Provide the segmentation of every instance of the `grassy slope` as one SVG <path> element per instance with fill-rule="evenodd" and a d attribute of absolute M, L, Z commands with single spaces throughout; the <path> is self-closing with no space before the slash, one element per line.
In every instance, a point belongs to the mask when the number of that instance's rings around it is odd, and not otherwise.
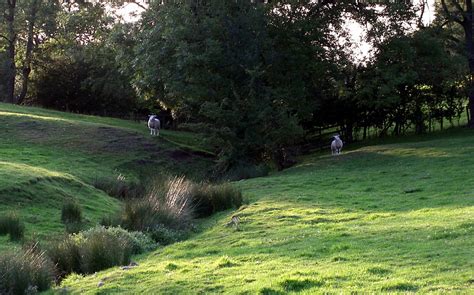
<path fill-rule="evenodd" d="M 305 158 L 299 166 L 268 177 L 239 182 L 250 202 L 235 213 L 241 217 L 240 231 L 224 226 L 234 212 L 223 213 L 204 222 L 205 230 L 189 240 L 166 247 L 138 259 L 139 267 L 125 271 L 115 268 L 88 277 L 72 276 L 63 282 L 63 286 L 77 293 L 167 293 L 171 294 L 196 293 L 245 293 L 280 294 L 292 291 L 311 293 L 360 291 L 365 292 L 399 292 L 474 293 L 474 185 L 471 179 L 474 166 L 474 131 L 459 130 L 452 133 L 441 134 L 437 137 L 409 138 L 403 143 L 383 144 L 361 147 L 334 158 L 327 155 L 315 155 Z M 99 289 L 96 284 L 101 280 L 106 283 Z"/>
<path fill-rule="evenodd" d="M 86 221 L 90 224 L 95 223 L 102 217 L 118 209 L 120 203 L 92 186 L 95 179 L 106 176 L 124 175 L 130 180 L 155 172 L 166 172 L 170 171 L 179 174 L 199 175 L 209 164 L 209 160 L 196 156 L 190 152 L 178 149 L 169 139 L 184 146 L 195 144 L 197 140 L 189 134 L 176 132 L 165 131 L 160 138 L 150 138 L 145 125 L 122 120 L 70 114 L 35 108 L 26 108 L 4 104 L 0 104 L 0 215 L 14 209 L 27 224 L 27 237 L 37 236 L 40 240 L 63 231 L 63 226 L 60 222 L 60 209 L 65 198 L 76 198 L 83 207 Z M 0 237 L 0 251 L 16 246 L 17 244 L 8 242 L 6 237 Z"/>

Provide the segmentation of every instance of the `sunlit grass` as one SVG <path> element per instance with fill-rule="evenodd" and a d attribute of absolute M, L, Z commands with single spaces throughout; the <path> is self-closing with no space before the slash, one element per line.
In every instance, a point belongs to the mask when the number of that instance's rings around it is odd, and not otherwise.
<path fill-rule="evenodd" d="M 96 293 L 98 280 L 106 280 L 99 292 L 110 293 L 135 293 L 139 292 L 177 294 L 185 293 L 280 294 L 299 292 L 303 294 L 340 293 L 452 293 L 468 294 L 474 291 L 474 186 L 470 180 L 474 166 L 474 131 L 462 130 L 416 141 L 415 136 L 398 145 L 390 138 L 390 144 L 349 149 L 339 157 L 327 156 L 329 152 L 304 157 L 298 166 L 267 177 L 238 182 L 249 202 L 237 211 L 220 214 L 204 222 L 202 226 L 205 230 L 186 241 L 160 249 L 138 259 L 140 266 L 128 272 L 115 268 L 87 277 L 74 276 L 67 278 L 63 285 L 78 293 Z M 240 217 L 240 228 L 225 227 L 233 214 Z"/>
<path fill-rule="evenodd" d="M 120 202 L 108 196 L 102 191 L 93 187 L 95 180 L 102 177 L 116 177 L 120 174 L 130 181 L 135 181 L 139 178 L 162 173 L 173 173 L 194 176 L 204 173 L 212 160 L 195 157 L 191 152 L 183 159 L 173 157 L 174 153 L 183 154 L 176 146 L 160 138 L 149 138 L 146 126 L 123 120 L 80 115 L 35 108 L 29 108 L 0 103 L 0 214 L 14 211 L 26 225 L 26 240 L 37 239 L 41 242 L 52 239 L 64 233 L 65 229 L 61 221 L 61 208 L 65 200 L 72 199 L 78 202 L 84 210 L 84 228 L 96 224 L 103 218 L 119 210 Z M 0 236 L 0 252 L 16 247 L 21 247 L 20 243 L 12 243 Z M 169 131 L 171 137 L 175 132 Z"/>

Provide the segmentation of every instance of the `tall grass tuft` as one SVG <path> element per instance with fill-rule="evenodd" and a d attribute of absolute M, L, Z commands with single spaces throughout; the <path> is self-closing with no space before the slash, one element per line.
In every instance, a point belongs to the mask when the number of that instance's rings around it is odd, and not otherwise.
<path fill-rule="evenodd" d="M 18 241 L 22 239 L 23 240 L 25 227 L 16 213 L 11 212 L 1 216 L 0 217 L 0 235 L 9 235 L 11 241 Z"/>
<path fill-rule="evenodd" d="M 64 202 L 64 203 L 62 207 L 61 214 L 61 220 L 64 224 L 77 223 L 81 223 L 82 221 L 82 210 L 80 206 L 76 201 L 69 199 Z"/>
<path fill-rule="evenodd" d="M 170 228 L 179 229 L 183 229 L 189 227 L 191 223 L 193 215 L 192 204 L 193 188 L 193 184 L 182 177 L 174 177 L 167 181 L 163 186 L 157 185 L 153 186 L 148 196 L 139 200 L 127 203 L 122 215 L 122 225 L 126 228 L 131 230 L 148 231 L 159 225 L 163 225 Z"/>
<path fill-rule="evenodd" d="M 64 277 L 68 274 L 73 273 L 82 273 L 81 264 L 81 254 L 78 241 L 70 235 L 66 235 L 62 240 L 51 243 L 47 253 L 56 266 L 58 271 L 58 277 L 60 278 Z"/>
<path fill-rule="evenodd" d="M 33 247 L 24 251 L 20 251 L 15 253 L 8 253 L 0 256 L 0 294 L 29 294 L 47 290 L 52 284 L 54 277 L 54 266 L 45 254 L 45 253 Z"/>
<path fill-rule="evenodd" d="M 96 178 L 93 183 L 94 187 L 101 190 L 105 192 L 110 196 L 120 199 L 136 199 L 141 197 L 146 194 L 146 189 L 144 184 L 140 182 L 131 182 L 126 179 L 124 175 L 120 174 L 116 177 L 104 177 Z"/>
<path fill-rule="evenodd" d="M 128 243 L 125 239 L 118 238 L 105 230 L 97 231 L 91 232 L 89 236 L 79 243 L 79 249 L 81 256 L 81 268 L 82 272 L 88 274 L 118 265 L 125 265 L 129 264 L 132 253 L 132 245 Z"/>
<path fill-rule="evenodd" d="M 227 183 L 215 185 L 206 183 L 195 183 L 185 179 L 184 177 L 173 177 L 164 182 L 156 181 L 152 187 L 147 197 L 137 200 L 127 202 L 122 213 L 121 220 L 121 225 L 130 230 L 147 231 L 153 234 L 151 236 L 163 237 L 168 235 L 163 233 L 163 227 L 175 230 L 181 230 L 190 228 L 192 221 L 194 217 L 204 217 L 209 216 L 219 211 L 241 207 L 243 200 L 242 195 L 240 190 Z M 157 232 L 153 235 L 155 228 Z"/>
<path fill-rule="evenodd" d="M 227 183 L 215 185 L 207 184 L 200 184 L 195 186 L 195 190 L 193 198 L 194 208 L 196 216 L 201 217 L 207 217 L 217 212 L 233 208 L 237 208 L 241 206 L 243 202 L 243 198 L 240 190 Z"/>

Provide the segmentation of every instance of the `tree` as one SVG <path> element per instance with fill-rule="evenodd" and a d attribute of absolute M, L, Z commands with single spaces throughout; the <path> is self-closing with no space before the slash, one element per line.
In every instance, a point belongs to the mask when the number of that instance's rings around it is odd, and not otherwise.
<path fill-rule="evenodd" d="M 15 62 L 16 48 L 16 43 L 17 35 L 15 31 L 15 26 L 16 0 L 7 0 L 5 4 L 3 4 L 7 7 L 3 7 L 4 13 L 3 12 L 6 29 L 5 28 L 6 34 L 0 35 L 7 43 L 6 50 L 7 53 L 6 64 L 5 89 L 5 98 L 7 102 L 13 103 L 14 101 L 15 80 L 16 74 L 16 66 Z"/>
<path fill-rule="evenodd" d="M 459 3 L 462 1 L 450 0 L 451 1 L 441 0 L 442 11 L 446 19 L 459 24 L 463 28 L 464 34 L 465 50 L 467 58 L 469 70 L 469 88 L 468 95 L 469 101 L 468 106 L 470 115 L 468 125 L 469 127 L 474 128 L 474 51 L 473 28 L 474 23 L 473 16 L 472 0 L 465 0 L 464 3 Z"/>
<path fill-rule="evenodd" d="M 128 64 L 122 65 L 122 61 L 117 59 L 120 51 L 125 45 L 118 44 L 123 40 L 117 39 L 116 26 L 113 19 L 108 15 L 104 5 L 85 2 L 76 4 L 72 7 L 67 6 L 58 13 L 55 35 L 41 47 L 42 53 L 37 59 L 37 63 L 42 64 L 36 71 L 34 77 L 35 102 L 41 105 L 58 109 L 92 114 L 122 116 L 126 116 L 137 111 L 137 100 L 129 74 L 131 70 L 127 68 Z"/>
<path fill-rule="evenodd" d="M 0 4 L 0 8 L 3 16 L 0 23 L 0 39 L 4 42 L 7 54 L 7 70 L 5 79 L 6 89 L 6 96 L 5 101 L 12 103 L 22 103 L 27 94 L 34 52 L 38 48 L 40 44 L 46 42 L 51 36 L 51 32 L 54 28 L 55 14 L 60 7 L 59 1 L 48 1 L 38 0 L 24 1 L 8 0 Z M 17 80 L 21 80 L 19 89 L 16 89 L 17 84 Z"/>
<path fill-rule="evenodd" d="M 412 33 L 392 37 L 380 45 L 379 51 L 373 64 L 369 64 L 364 71 L 358 83 L 358 104 L 371 120 L 370 124 L 373 124 L 382 129 L 383 134 L 392 126 L 395 134 L 400 134 L 410 126 L 415 126 L 416 133 L 421 133 L 425 131 L 428 123 L 433 119 L 441 121 L 445 118 L 452 119 L 460 114 L 463 92 L 461 87 L 464 73 L 463 64 L 457 55 L 449 53 L 446 33 L 434 27 L 421 29 Z"/>

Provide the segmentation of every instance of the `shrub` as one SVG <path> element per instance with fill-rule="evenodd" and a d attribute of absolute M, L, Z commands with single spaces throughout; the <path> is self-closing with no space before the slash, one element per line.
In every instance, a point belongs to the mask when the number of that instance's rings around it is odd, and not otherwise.
<path fill-rule="evenodd" d="M 186 231 L 174 230 L 167 228 L 160 224 L 158 224 L 153 227 L 148 229 L 148 232 L 153 240 L 163 245 L 168 245 L 179 241 L 184 239 L 187 233 Z"/>
<path fill-rule="evenodd" d="M 65 229 L 67 233 L 76 233 L 80 232 L 83 228 L 84 226 L 83 224 L 78 222 L 73 222 L 75 223 L 66 223 L 65 225 Z"/>
<path fill-rule="evenodd" d="M 55 264 L 60 272 L 61 277 L 73 272 L 78 273 L 92 273 L 107 268 L 118 265 L 124 265 L 129 263 L 132 254 L 137 254 L 155 249 L 157 245 L 151 238 L 140 232 L 130 232 L 118 227 L 108 227 L 99 226 L 88 230 L 68 236 L 50 247 L 49 254 Z"/>
<path fill-rule="evenodd" d="M 48 251 L 48 255 L 55 264 L 58 270 L 58 276 L 61 278 L 65 276 L 70 273 L 82 273 L 81 264 L 81 255 L 79 245 L 72 235 L 67 235 L 63 240 L 51 243 L 50 247 Z"/>
<path fill-rule="evenodd" d="M 87 239 L 91 237 L 96 233 L 101 232 L 106 232 L 110 234 L 116 238 L 124 242 L 131 247 L 132 254 L 138 254 L 156 249 L 157 245 L 149 236 L 141 232 L 135 231 L 130 232 L 120 227 L 111 227 L 107 228 L 100 226 L 87 230 L 81 234 Z"/>
<path fill-rule="evenodd" d="M 45 291 L 50 287 L 54 278 L 54 266 L 44 253 L 35 248 L 31 248 L 26 250 L 15 253 L 8 253 L 0 256 L 0 294 L 21 294 Z"/>
<path fill-rule="evenodd" d="M 120 216 L 116 215 L 109 215 L 101 218 L 100 225 L 107 227 L 116 227 L 120 225 L 121 223 L 121 221 Z"/>
<path fill-rule="evenodd" d="M 0 235 L 5 235 L 9 234 L 10 240 L 14 241 L 18 241 L 22 239 L 24 235 L 24 231 L 25 229 L 24 225 L 20 220 L 18 216 L 14 213 L 8 213 L 0 217 Z"/>
<path fill-rule="evenodd" d="M 76 201 L 72 200 L 66 200 L 63 205 L 62 207 L 61 216 L 61 220 L 64 224 L 68 224 L 81 223 L 82 221 L 82 210 L 80 206 Z"/>
<path fill-rule="evenodd" d="M 132 252 L 132 246 L 126 240 L 118 238 L 105 230 L 92 231 L 88 237 L 84 236 L 84 240 L 79 240 L 79 250 L 81 257 L 81 268 L 82 272 L 88 274 L 118 265 L 129 265 Z"/>
<path fill-rule="evenodd" d="M 93 184 L 96 188 L 101 190 L 105 192 L 109 195 L 116 198 L 123 199 L 136 199 L 142 197 L 146 193 L 145 185 L 139 182 L 127 182 L 126 178 L 121 173 L 116 177 L 103 177 L 95 179 Z"/>
<path fill-rule="evenodd" d="M 232 208 L 237 208 L 241 206 L 243 201 L 241 191 L 231 185 L 227 183 L 217 185 L 201 184 L 196 188 L 193 200 L 195 214 L 199 217 L 204 217 L 209 216 L 214 213 Z"/>

